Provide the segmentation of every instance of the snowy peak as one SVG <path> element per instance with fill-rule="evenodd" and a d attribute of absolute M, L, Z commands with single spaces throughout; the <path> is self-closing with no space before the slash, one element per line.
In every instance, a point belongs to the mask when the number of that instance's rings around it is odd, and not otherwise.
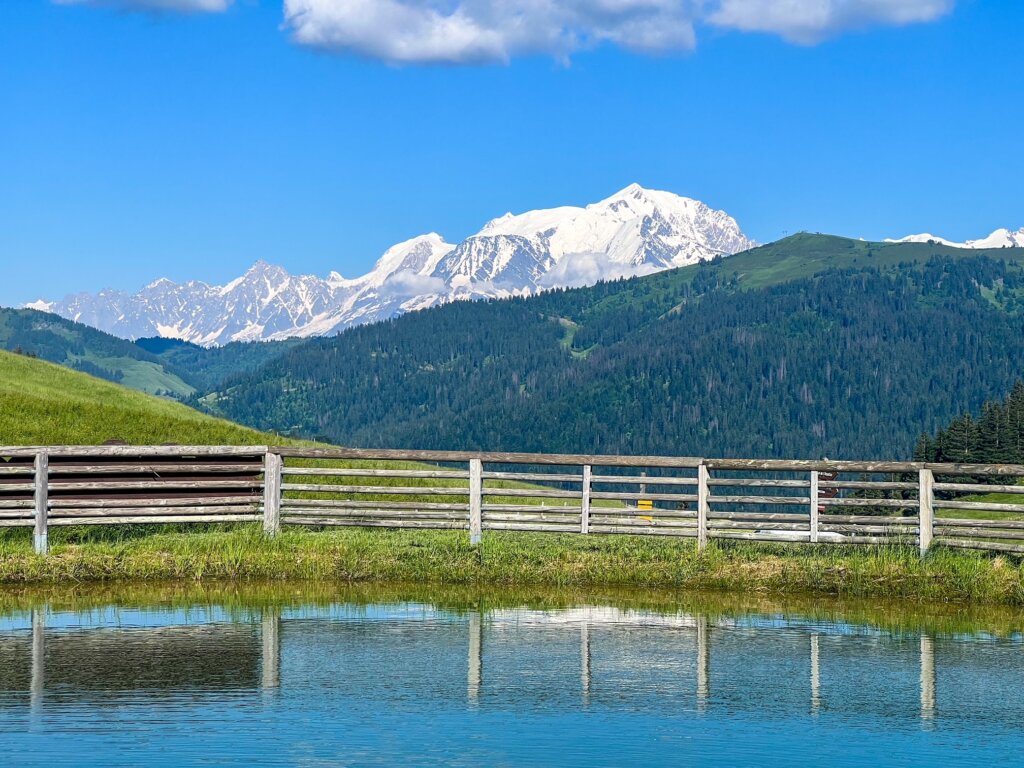
<path fill-rule="evenodd" d="M 31 305 L 127 338 L 157 335 L 182 339 L 205 345 L 333 334 L 347 327 L 454 300 L 522 295 L 553 287 L 582 285 L 685 265 L 749 249 L 757 244 L 745 237 L 733 218 L 696 200 L 631 184 L 608 198 L 584 207 L 566 206 L 505 215 L 488 222 L 481 231 L 454 245 L 435 232 L 421 235 L 389 247 L 367 274 L 350 280 L 333 271 L 325 279 L 311 275 L 293 276 L 281 267 L 259 260 L 238 278 L 218 287 L 194 280 L 180 285 L 163 277 L 133 295 L 113 291 L 69 296 L 58 302 L 39 301 Z"/>
<path fill-rule="evenodd" d="M 1014 247 L 1024 247 L 1024 228 L 1014 231 L 1005 228 L 1001 228 L 996 230 L 988 236 L 983 238 L 961 242 L 953 241 L 927 233 L 912 235 L 897 239 L 887 239 L 886 242 L 913 242 L 918 243 L 933 242 L 952 247 L 970 249 L 992 249 Z"/>

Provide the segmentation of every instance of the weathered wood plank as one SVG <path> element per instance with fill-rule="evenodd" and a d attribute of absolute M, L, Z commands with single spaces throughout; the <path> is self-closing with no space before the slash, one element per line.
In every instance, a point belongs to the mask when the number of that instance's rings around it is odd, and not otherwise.
<path fill-rule="evenodd" d="M 660 527 L 669 527 L 690 530 L 697 530 L 697 522 L 694 518 L 688 520 L 670 517 L 651 517 L 617 516 L 609 515 L 591 520 L 591 529 L 601 526 L 621 526 L 626 527 L 633 526 L 639 528 L 655 526 Z"/>
<path fill-rule="evenodd" d="M 567 504 L 564 505 L 544 504 L 523 505 L 519 504 L 503 504 L 499 503 L 489 504 L 485 503 L 481 505 L 482 512 L 546 512 L 569 513 L 580 513 L 582 509 L 581 505 Z"/>
<path fill-rule="evenodd" d="M 605 525 L 594 525 L 591 530 L 591 534 L 610 535 L 668 536 L 682 538 L 697 538 L 697 531 L 696 527 L 686 529 L 682 528 L 654 527 L 640 527 Z"/>
<path fill-rule="evenodd" d="M 936 517 L 934 521 L 934 527 L 969 527 L 1000 528 L 1010 530 L 1024 530 L 1024 520 L 990 520 L 960 519 Z"/>
<path fill-rule="evenodd" d="M 720 520 L 709 520 L 709 530 L 713 531 L 724 530 L 752 530 L 775 531 L 797 531 L 809 534 L 809 528 L 806 521 L 801 523 L 787 522 L 763 522 Z"/>
<path fill-rule="evenodd" d="M 343 494 L 400 495 L 415 495 L 468 496 L 471 491 L 465 487 L 420 487 L 373 485 L 358 486 L 351 485 L 316 484 L 298 483 L 282 483 L 282 492 L 303 492 Z"/>
<path fill-rule="evenodd" d="M 698 515 L 696 511 L 686 511 L 657 508 L 649 509 L 634 507 L 591 507 L 591 519 L 608 516 L 624 516 L 642 518 L 656 517 L 660 518 L 683 519 L 696 520 Z"/>
<path fill-rule="evenodd" d="M 127 493 L 152 490 L 169 491 L 178 491 L 220 489 L 262 490 L 262 481 L 248 478 L 233 479 L 173 480 L 136 480 L 132 479 L 103 481 L 72 481 L 52 480 L 49 484 L 50 489 L 55 492 L 86 491 L 107 491 Z"/>
<path fill-rule="evenodd" d="M 145 524 L 202 523 L 262 522 L 262 514 L 239 514 L 237 515 L 180 515 L 142 516 L 54 518 L 50 520 L 50 526 L 83 525 Z"/>
<path fill-rule="evenodd" d="M 393 520 L 359 519 L 293 516 L 287 516 L 282 519 L 283 524 L 319 526 L 382 528 L 438 529 L 466 531 L 465 523 L 454 521 L 433 520 L 425 521 L 398 519 Z"/>
<path fill-rule="evenodd" d="M 594 491 L 591 495 L 592 499 L 609 500 L 634 500 L 641 496 L 644 500 L 655 501 L 684 502 L 696 502 L 698 498 L 697 494 L 683 493 L 676 494 L 672 493 L 655 493 L 621 492 Z"/>
<path fill-rule="evenodd" d="M 536 513 L 532 514 L 522 513 L 509 514 L 495 513 L 484 513 L 482 519 L 483 523 L 498 522 L 539 522 L 546 523 L 546 522 L 578 526 L 581 517 L 577 515 L 565 515 Z"/>
<path fill-rule="evenodd" d="M 696 487 L 698 482 L 696 477 L 661 477 L 641 475 L 626 475 L 622 476 L 610 475 L 592 475 L 592 484 L 622 484 L 626 485 L 637 484 L 645 484 L 649 486 L 683 486 Z"/>
<path fill-rule="evenodd" d="M 917 525 L 918 521 L 917 517 L 908 517 L 885 515 L 848 515 L 826 514 L 819 517 L 820 524 L 856 524 L 860 523 L 875 524 Z"/>
<path fill-rule="evenodd" d="M 920 502 L 916 499 L 905 500 L 897 499 L 843 498 L 823 498 L 818 501 L 823 506 L 839 507 L 843 506 L 858 507 L 884 507 L 914 509 L 918 508 Z"/>
<path fill-rule="evenodd" d="M 820 530 L 826 532 L 849 534 L 885 534 L 897 536 L 905 536 L 915 540 L 918 536 L 919 530 L 915 520 L 909 524 L 897 525 L 843 524 L 822 524 Z"/>
<path fill-rule="evenodd" d="M 1024 545 L 1018 545 L 1000 542 L 994 542 L 966 539 L 947 537 L 938 537 L 934 543 L 948 547 L 991 550 L 1014 553 L 1024 553 Z"/>
<path fill-rule="evenodd" d="M 55 463 L 50 466 L 51 477 L 57 478 L 69 475 L 130 475 L 135 474 L 165 477 L 183 474 L 187 475 L 208 474 L 237 474 L 250 473 L 257 474 L 263 472 L 263 464 L 259 463 L 240 464 L 236 463 L 206 464 L 180 463 L 165 463 L 161 464 L 151 463 L 126 464 L 118 463 L 94 464 L 79 464 Z"/>
<path fill-rule="evenodd" d="M 522 531 L 549 532 L 570 533 L 579 534 L 579 524 L 554 524 L 499 522 L 487 524 L 487 530 Z"/>
<path fill-rule="evenodd" d="M 809 488 L 809 482 L 802 480 L 785 480 L 763 479 L 737 478 L 730 479 L 726 478 L 715 478 L 709 480 L 709 487 L 762 487 L 785 488 Z"/>
<path fill-rule="evenodd" d="M 95 499 L 89 498 L 70 498 L 52 497 L 49 502 L 51 511 L 66 509 L 90 509 L 142 507 L 151 508 L 158 507 L 215 506 L 238 504 L 247 504 L 254 507 L 259 499 L 256 495 L 248 496 L 213 496 L 153 498 L 143 497 L 136 498 L 124 497 Z"/>
<path fill-rule="evenodd" d="M 456 480 L 468 480 L 469 475 L 468 471 L 448 470 L 406 470 L 402 469 L 330 468 L 306 467 L 292 467 L 284 466 L 282 472 L 286 476 L 358 477 L 391 478 L 414 478 Z"/>
<path fill-rule="evenodd" d="M 561 473 L 543 473 L 486 471 L 482 475 L 483 480 L 507 480 L 537 482 L 582 482 L 582 476 L 577 474 Z"/>
<path fill-rule="evenodd" d="M 465 515 L 469 515 L 465 503 L 452 503 L 409 501 L 347 500 L 296 499 L 286 498 L 282 502 L 282 510 L 288 510 L 296 508 L 337 509 L 376 509 L 409 510 L 424 509 L 431 510 L 458 511 Z"/>
<path fill-rule="evenodd" d="M 935 532 L 935 536 L 950 536 L 960 538 L 971 538 L 999 540 L 1024 540 L 1024 532 L 1011 530 L 1002 530 L 993 528 L 979 527 L 972 528 L 962 527 L 936 527 Z"/>
<path fill-rule="evenodd" d="M 991 485 L 966 483 L 943 483 L 935 482 L 933 488 L 938 491 L 956 491 L 977 494 L 1002 493 L 1011 494 L 1024 494 L 1024 485 L 1017 485 L 995 484 Z"/>
<path fill-rule="evenodd" d="M 582 454 L 540 454 L 505 452 L 440 451 L 416 450 L 344 449 L 305 449 L 287 447 L 272 449 L 285 457 L 294 458 L 350 459 L 393 461 L 422 461 L 444 463 L 461 463 L 476 459 L 491 464 L 527 464 L 577 466 L 588 464 L 595 466 L 649 467 L 693 468 L 699 465 L 701 459 L 690 457 L 639 456 L 617 456 Z"/>
<path fill-rule="evenodd" d="M 826 489 L 876 490 L 918 490 L 918 483 L 914 482 L 882 481 L 849 481 L 827 480 L 819 479 L 818 484 L 819 488 Z"/>
<path fill-rule="evenodd" d="M 757 504 L 794 505 L 805 506 L 810 503 L 810 498 L 805 496 L 794 497 L 784 496 L 748 496 L 726 495 L 710 495 L 708 501 L 713 504 Z"/>
<path fill-rule="evenodd" d="M 455 512 L 447 512 L 436 510 L 404 510 L 396 511 L 384 509 L 309 509 L 295 508 L 287 511 L 281 518 L 285 519 L 295 517 L 322 517 L 326 519 L 341 519 L 354 518 L 372 520 L 446 520 L 463 521 L 463 528 L 469 516 Z"/>
<path fill-rule="evenodd" d="M 255 504 L 241 504 L 230 506 L 214 506 L 180 507 L 167 506 L 155 507 L 119 507 L 100 509 L 92 508 L 51 510 L 49 518 L 51 522 L 60 519 L 75 519 L 101 517 L 129 517 L 149 519 L 170 516 L 192 518 L 214 516 L 253 515 L 259 513 Z"/>
<path fill-rule="evenodd" d="M 244 456 L 259 459 L 270 449 L 266 446 L 210 446 L 206 445 L 184 446 L 98 446 L 92 445 L 80 446 L 61 445 L 57 446 L 20 446 L 0 447 L 0 456 L 9 457 L 20 457 L 33 456 L 41 449 L 45 448 L 51 458 L 82 457 L 111 457 L 124 458 L 161 456 L 166 457 L 214 456 Z"/>
<path fill-rule="evenodd" d="M 940 500 L 937 504 L 941 509 L 964 510 L 1001 511 L 1024 513 L 1024 504 L 988 502 L 984 501 L 979 502 L 944 500 Z"/>
<path fill-rule="evenodd" d="M 519 497 L 536 498 L 561 498 L 577 500 L 580 498 L 580 492 L 550 489 L 522 489 L 488 488 L 484 487 L 482 491 L 483 496 L 491 497 L 500 496 L 515 498 Z"/>

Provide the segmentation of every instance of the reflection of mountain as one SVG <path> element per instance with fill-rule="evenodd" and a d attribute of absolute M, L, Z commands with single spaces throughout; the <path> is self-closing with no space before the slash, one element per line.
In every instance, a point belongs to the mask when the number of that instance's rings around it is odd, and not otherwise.
<path fill-rule="evenodd" d="M 181 625 L 182 613 L 167 615 L 168 627 L 89 627 L 90 616 L 46 629 L 41 622 L 0 630 L 0 700 L 17 706 L 29 691 L 34 701 L 90 707 L 139 693 L 146 706 L 193 692 L 211 695 L 224 707 L 240 706 L 236 694 L 281 686 L 281 706 L 303 718 L 315 710 L 325 724 L 339 718 L 418 710 L 463 712 L 467 701 L 492 712 L 571 713 L 582 707 L 678 718 L 703 713 L 771 720 L 800 718 L 813 710 L 843 715 L 869 730 L 887 731 L 895 725 L 939 717 L 964 723 L 1013 724 L 1024 718 L 1024 700 L 1008 693 L 1024 687 L 1019 640 L 970 639 L 966 636 L 935 638 L 834 621 L 808 621 L 782 614 L 724 617 L 591 606 L 555 610 L 511 609 L 463 613 L 416 604 L 307 606 L 234 622 Z"/>

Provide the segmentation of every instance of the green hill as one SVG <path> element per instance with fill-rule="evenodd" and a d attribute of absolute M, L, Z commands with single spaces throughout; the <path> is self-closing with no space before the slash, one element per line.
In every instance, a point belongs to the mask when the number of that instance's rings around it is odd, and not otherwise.
<path fill-rule="evenodd" d="M 0 445 L 97 444 L 116 439 L 135 444 L 266 444 L 267 435 L 198 412 L 184 405 L 149 395 L 38 359 L 0 351 Z"/>
<path fill-rule="evenodd" d="M 55 315 L 33 310 L 0 308 L 0 349 L 15 350 L 91 374 L 145 392 L 185 398 L 197 389 L 157 356 L 130 342 Z"/>
<path fill-rule="evenodd" d="M 299 345 L 259 369 L 236 377 L 201 400 L 205 407 L 240 422 L 349 445 L 391 447 L 767 457 L 910 458 L 917 437 L 1009 390 L 1024 366 L 1024 249 L 966 251 L 933 244 L 882 244 L 815 235 L 800 235 L 735 256 L 645 277 L 495 302 L 458 302 Z"/>

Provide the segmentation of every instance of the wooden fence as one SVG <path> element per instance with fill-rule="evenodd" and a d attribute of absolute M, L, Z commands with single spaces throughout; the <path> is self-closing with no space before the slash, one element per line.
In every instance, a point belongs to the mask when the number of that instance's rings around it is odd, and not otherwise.
<path fill-rule="evenodd" d="M 278 448 L 264 446 L 200 447 L 0 447 L 0 526 L 34 527 L 36 550 L 45 554 L 49 526 L 116 524 L 261 521 L 271 536 L 283 525 L 466 529 L 475 544 L 486 530 L 690 537 L 703 549 L 712 538 L 819 544 L 893 544 L 919 547 L 923 555 L 933 544 L 1024 554 L 1024 466 L 893 462 L 754 460 L 673 457 Z"/>

